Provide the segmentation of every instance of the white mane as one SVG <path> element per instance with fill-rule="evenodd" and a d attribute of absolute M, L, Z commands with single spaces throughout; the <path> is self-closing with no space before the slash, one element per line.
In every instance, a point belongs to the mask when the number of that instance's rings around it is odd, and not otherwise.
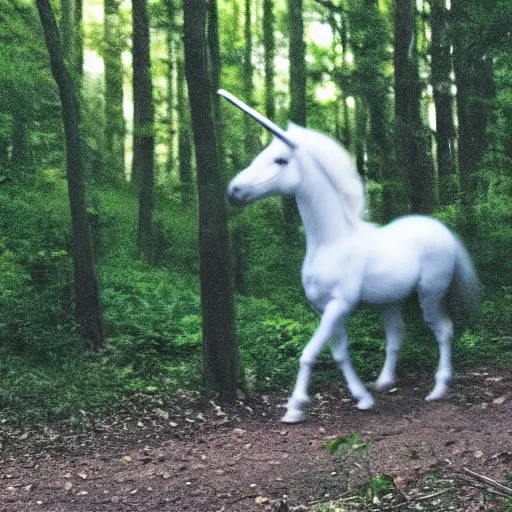
<path fill-rule="evenodd" d="M 313 157 L 315 162 L 327 176 L 339 194 L 342 201 L 342 207 L 351 223 L 357 222 L 361 217 L 364 205 L 364 193 L 363 184 L 351 156 L 345 148 L 332 138 L 324 134 L 311 129 L 301 127 L 293 123 L 289 123 L 288 132 L 293 140 L 297 141 L 301 149 L 305 149 Z"/>

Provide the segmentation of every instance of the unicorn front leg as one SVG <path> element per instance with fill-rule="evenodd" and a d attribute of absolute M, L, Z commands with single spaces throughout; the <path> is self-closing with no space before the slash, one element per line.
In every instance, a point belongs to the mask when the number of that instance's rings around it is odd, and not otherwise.
<path fill-rule="evenodd" d="M 349 309 L 347 303 L 341 300 L 331 300 L 327 305 L 322 316 L 320 324 L 313 336 L 303 350 L 300 360 L 300 365 L 295 387 L 287 405 L 287 412 L 284 416 L 281 421 L 285 423 L 296 423 L 301 422 L 304 418 L 303 408 L 309 401 L 309 396 L 307 390 L 312 366 L 318 355 L 327 342 L 338 332 L 339 327 L 342 323 L 343 317 L 348 313 Z"/>

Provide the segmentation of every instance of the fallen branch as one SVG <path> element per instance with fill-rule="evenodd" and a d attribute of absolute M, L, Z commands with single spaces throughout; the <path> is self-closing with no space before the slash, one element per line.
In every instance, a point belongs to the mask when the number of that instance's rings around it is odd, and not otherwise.
<path fill-rule="evenodd" d="M 507 496 L 512 497 L 512 489 L 486 476 L 477 473 L 465 467 L 464 466 L 464 471 L 469 474 L 475 478 L 480 480 L 499 489 L 507 494 Z"/>
<path fill-rule="evenodd" d="M 421 501 L 429 499 L 446 493 L 453 490 L 453 488 L 446 488 L 442 490 L 428 495 L 417 497 L 419 498 L 414 498 L 413 502 L 414 501 Z"/>

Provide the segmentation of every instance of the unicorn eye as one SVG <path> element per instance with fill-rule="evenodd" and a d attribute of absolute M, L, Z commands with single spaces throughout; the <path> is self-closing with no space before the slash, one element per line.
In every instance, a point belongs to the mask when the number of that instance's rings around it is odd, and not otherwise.
<path fill-rule="evenodd" d="M 287 165 L 289 161 L 283 158 L 276 158 L 274 162 L 278 165 L 281 166 Z"/>

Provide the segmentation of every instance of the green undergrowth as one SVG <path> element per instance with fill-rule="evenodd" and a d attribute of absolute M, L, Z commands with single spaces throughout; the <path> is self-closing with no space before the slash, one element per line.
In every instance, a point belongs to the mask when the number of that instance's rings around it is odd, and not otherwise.
<path fill-rule="evenodd" d="M 110 410 L 124 395 L 135 393 L 171 394 L 179 388 L 201 389 L 201 324 L 195 208 L 183 209 L 175 199 L 161 196 L 156 216 L 160 241 L 153 266 L 138 258 L 135 249 L 137 204 L 132 190 L 97 189 L 89 199 L 90 213 L 96 225 L 92 230 L 108 341 L 106 349 L 96 354 L 89 349 L 72 321 L 72 265 L 69 249 L 69 219 L 65 185 L 59 171 L 51 170 L 38 177 L 37 185 L 2 188 L 0 198 L 0 406 L 13 421 L 44 421 L 67 417 L 79 410 Z M 279 202 L 273 201 L 233 215 L 232 228 L 239 231 L 238 243 L 243 245 L 245 281 L 236 299 L 240 357 L 248 391 L 291 388 L 297 369 L 300 352 L 318 325 L 318 319 L 305 302 L 300 284 L 300 263 L 303 256 L 302 242 L 290 247 L 284 243 L 279 227 Z M 458 332 L 455 347 L 455 366 L 510 364 L 512 351 L 510 332 L 512 313 L 512 287 L 500 286 L 487 291 L 475 328 Z M 361 310 L 351 317 L 348 328 L 354 365 L 366 381 L 375 380 L 385 357 L 383 324 L 375 312 Z M 408 331 L 399 364 L 399 375 L 433 374 L 437 363 L 437 348 L 432 335 L 422 322 L 417 305 L 413 300 L 404 309 Z M 341 382 L 339 372 L 315 373 L 313 386 L 319 389 L 332 377 Z M 328 348 L 320 356 L 322 360 L 331 360 Z"/>

